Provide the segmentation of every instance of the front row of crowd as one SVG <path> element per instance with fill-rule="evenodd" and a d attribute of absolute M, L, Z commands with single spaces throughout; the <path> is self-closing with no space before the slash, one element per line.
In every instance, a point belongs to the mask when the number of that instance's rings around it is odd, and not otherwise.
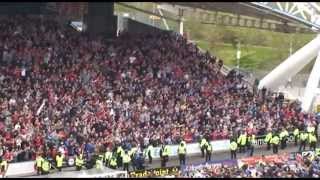
<path fill-rule="evenodd" d="M 104 152 L 96 153 L 91 160 L 84 158 L 83 153 L 77 153 L 75 160 L 75 164 L 76 170 L 80 171 L 84 166 L 88 169 L 93 166 L 98 169 L 100 169 L 104 166 L 114 169 L 123 167 L 123 170 L 129 171 L 129 166 L 131 165 L 133 170 L 139 170 L 144 169 L 144 159 L 147 158 L 150 165 L 151 164 L 154 156 L 154 149 L 152 144 L 148 144 L 150 145 L 142 151 L 136 147 L 133 147 L 129 150 L 124 150 L 120 144 L 113 149 L 107 148 Z M 250 156 L 252 156 L 254 152 L 254 142 L 256 142 L 256 138 L 254 134 L 248 134 L 245 132 L 241 132 L 237 138 L 232 138 L 230 141 L 230 145 L 231 159 L 237 159 L 237 153 L 244 153 L 248 151 Z M 300 141 L 299 151 L 304 151 L 308 143 L 311 149 L 319 153 L 320 152 L 320 148 L 316 148 L 317 139 L 315 127 L 309 125 L 304 132 L 297 128 L 292 131 L 296 146 Z M 37 174 L 49 174 L 52 167 L 60 171 L 64 165 L 65 156 L 59 152 L 56 156 L 53 163 L 50 162 L 48 158 L 45 158 L 39 153 L 36 159 L 36 164 Z M 278 153 L 278 148 L 285 149 L 287 145 L 289 134 L 285 128 L 281 132 L 271 131 L 266 135 L 264 141 L 267 145 L 267 150 L 273 149 L 273 153 Z M 199 143 L 202 157 L 205 158 L 205 162 L 211 161 L 212 152 L 213 148 L 212 145 L 206 136 L 201 138 Z M 161 167 L 166 167 L 166 165 L 169 160 L 169 156 L 172 152 L 169 145 L 163 144 L 160 149 L 159 155 L 161 160 Z M 177 150 L 177 152 L 179 159 L 180 165 L 186 165 L 186 158 L 187 150 L 185 141 L 181 140 Z M 5 160 L 0 159 L 0 164 L 2 172 L 5 172 L 8 166 Z"/>

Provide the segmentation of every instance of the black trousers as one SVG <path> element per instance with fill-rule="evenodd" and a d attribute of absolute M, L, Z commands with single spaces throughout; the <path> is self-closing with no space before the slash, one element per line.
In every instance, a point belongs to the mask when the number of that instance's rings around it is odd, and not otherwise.
<path fill-rule="evenodd" d="M 310 150 L 311 150 L 315 151 L 316 147 L 316 142 L 311 142 L 310 145 Z"/>
<path fill-rule="evenodd" d="M 166 167 L 166 164 L 168 160 L 168 156 L 162 156 L 161 161 L 161 167 Z"/>
<path fill-rule="evenodd" d="M 267 150 L 270 150 L 271 149 L 271 145 L 270 142 L 271 141 L 267 142 Z"/>
<path fill-rule="evenodd" d="M 240 145 L 240 153 L 242 153 L 246 152 L 245 147 L 247 146 L 245 145 Z"/>
<path fill-rule="evenodd" d="M 206 155 L 206 162 L 211 161 L 211 155 L 212 153 L 211 152 L 207 152 Z"/>
<path fill-rule="evenodd" d="M 118 167 L 116 166 L 110 166 L 111 169 L 116 169 Z"/>
<path fill-rule="evenodd" d="M 37 175 L 41 175 L 42 171 L 41 167 L 37 167 Z"/>
<path fill-rule="evenodd" d="M 201 150 L 202 158 L 204 158 L 205 147 L 201 147 Z"/>
<path fill-rule="evenodd" d="M 278 153 L 278 144 L 273 144 L 273 153 L 276 154 Z"/>
<path fill-rule="evenodd" d="M 58 171 L 61 172 L 62 168 L 63 167 L 57 167 Z"/>
<path fill-rule="evenodd" d="M 248 150 L 249 150 L 249 155 L 252 156 L 253 156 L 254 150 L 254 146 L 252 145 L 251 144 Z"/>
<path fill-rule="evenodd" d="M 281 149 L 285 149 L 286 147 L 286 138 L 283 138 L 281 141 Z"/>
<path fill-rule="evenodd" d="M 123 170 L 129 171 L 129 163 L 123 163 Z"/>
<path fill-rule="evenodd" d="M 119 156 L 117 159 L 117 164 L 118 168 L 122 166 L 122 157 Z"/>
<path fill-rule="evenodd" d="M 179 158 L 180 166 L 182 165 L 186 165 L 185 164 L 186 155 L 184 154 L 179 154 Z"/>
<path fill-rule="evenodd" d="M 236 150 L 231 150 L 231 159 L 236 159 Z"/>
<path fill-rule="evenodd" d="M 299 151 L 303 151 L 302 150 L 304 151 L 305 150 L 306 142 L 307 141 L 301 141 L 299 149 Z M 303 148 L 302 149 L 302 147 L 303 147 Z"/>
<path fill-rule="evenodd" d="M 42 174 L 45 175 L 49 174 L 49 171 L 43 171 L 42 169 Z"/>
<path fill-rule="evenodd" d="M 82 169 L 82 166 L 76 166 L 76 170 L 79 171 Z"/>
<path fill-rule="evenodd" d="M 106 159 L 105 162 L 105 166 L 108 167 L 109 165 L 109 159 Z"/>
<path fill-rule="evenodd" d="M 295 147 L 297 145 L 298 141 L 298 136 L 296 136 L 294 137 L 295 141 Z"/>
<path fill-rule="evenodd" d="M 152 160 L 151 151 L 149 151 L 148 154 L 149 164 L 152 164 Z"/>

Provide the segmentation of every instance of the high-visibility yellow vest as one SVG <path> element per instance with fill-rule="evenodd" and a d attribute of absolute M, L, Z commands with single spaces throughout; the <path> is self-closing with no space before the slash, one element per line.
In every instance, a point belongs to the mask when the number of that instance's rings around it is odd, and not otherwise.
<path fill-rule="evenodd" d="M 316 128 L 312 126 L 308 126 L 307 128 L 307 132 L 310 133 L 314 133 L 315 129 Z"/>
<path fill-rule="evenodd" d="M 280 140 L 281 140 L 289 135 L 287 130 L 285 130 L 281 132 L 279 136 L 280 136 Z"/>
<path fill-rule="evenodd" d="M 110 166 L 117 166 L 117 162 L 115 157 L 113 156 L 110 161 Z"/>
<path fill-rule="evenodd" d="M 230 148 L 233 152 L 234 151 L 236 150 L 238 145 L 237 144 L 235 141 L 232 141 L 230 144 Z"/>
<path fill-rule="evenodd" d="M 151 155 L 152 157 L 153 146 L 150 144 L 147 149 L 147 156 L 150 151 Z"/>
<path fill-rule="evenodd" d="M 131 156 L 136 153 L 137 149 L 135 146 L 134 148 L 133 148 L 128 152 L 129 156 Z"/>
<path fill-rule="evenodd" d="M 103 163 L 104 162 L 100 159 L 97 159 L 96 162 L 96 169 L 102 169 Z"/>
<path fill-rule="evenodd" d="M 296 128 L 293 133 L 295 137 L 299 135 L 299 130 L 300 129 Z"/>
<path fill-rule="evenodd" d="M 303 141 L 307 140 L 308 136 L 308 134 L 307 133 L 303 133 L 303 131 L 300 135 L 301 142 L 302 141 Z"/>
<path fill-rule="evenodd" d="M 200 143 L 200 147 L 203 148 L 204 146 L 204 144 L 205 146 L 207 142 L 205 138 L 202 138 Z"/>
<path fill-rule="evenodd" d="M 243 134 L 239 136 L 238 143 L 243 146 L 247 144 L 246 143 L 247 138 L 245 134 Z"/>
<path fill-rule="evenodd" d="M 272 133 L 270 131 L 266 136 L 264 141 L 267 143 L 271 141 L 272 137 Z"/>
<path fill-rule="evenodd" d="M 208 144 L 207 149 L 208 152 L 212 152 L 212 145 L 210 144 Z"/>
<path fill-rule="evenodd" d="M 58 167 L 62 167 L 63 162 L 63 158 L 65 158 L 61 155 L 62 156 L 57 155 L 56 158 L 57 167 L 60 168 Z"/>
<path fill-rule="evenodd" d="M 1 168 L 4 167 L 4 169 L 7 169 L 8 164 L 7 161 L 3 160 L 0 165 Z"/>
<path fill-rule="evenodd" d="M 178 148 L 178 154 L 186 154 L 186 146 L 184 144 L 180 144 Z"/>
<path fill-rule="evenodd" d="M 84 162 L 84 159 L 83 161 L 81 154 L 80 156 L 76 156 L 76 158 L 75 162 L 76 166 L 82 166 Z"/>
<path fill-rule="evenodd" d="M 163 151 L 163 156 L 169 156 L 170 150 L 169 152 L 169 148 L 166 144 Z"/>
<path fill-rule="evenodd" d="M 44 160 L 42 156 L 37 156 L 36 161 L 36 165 L 39 169 L 40 167 L 41 169 L 42 163 Z"/>
<path fill-rule="evenodd" d="M 275 136 L 272 138 L 270 143 L 273 144 L 278 145 L 280 140 L 281 139 L 277 136 Z"/>
<path fill-rule="evenodd" d="M 104 157 L 105 162 L 106 161 L 109 161 L 110 160 L 112 156 L 112 152 L 109 151 L 105 152 Z"/>
<path fill-rule="evenodd" d="M 123 163 L 129 163 L 131 160 L 130 156 L 128 154 L 124 154 L 123 159 Z"/>
<path fill-rule="evenodd" d="M 309 134 L 309 143 L 316 142 L 317 142 L 317 139 L 315 135 Z"/>
<path fill-rule="evenodd" d="M 320 156 L 320 148 L 316 148 L 315 151 L 316 156 Z"/>
<path fill-rule="evenodd" d="M 42 170 L 46 172 L 48 172 L 49 171 L 51 167 L 50 168 L 50 164 L 48 160 L 44 160 L 42 164 Z"/>

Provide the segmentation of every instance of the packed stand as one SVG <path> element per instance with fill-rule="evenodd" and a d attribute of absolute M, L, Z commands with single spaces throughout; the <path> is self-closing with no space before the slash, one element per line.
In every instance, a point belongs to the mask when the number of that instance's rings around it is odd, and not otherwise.
<path fill-rule="evenodd" d="M 205 133 L 211 140 L 230 138 L 242 130 L 259 135 L 265 135 L 268 129 L 277 129 L 284 127 L 291 129 L 309 122 L 315 124 L 315 118 L 311 115 L 302 113 L 298 103 L 284 104 L 281 99 L 272 97 L 266 93 L 252 94 L 241 77 L 232 72 L 226 77 L 219 71 L 224 63 L 207 53 L 201 53 L 197 47 L 174 33 L 164 32 L 160 34 L 134 35 L 124 33 L 110 42 L 100 38 L 91 39 L 85 34 L 79 33 L 68 27 L 61 26 L 53 20 L 41 20 L 40 18 L 10 17 L 0 20 L 0 46 L 1 52 L 0 87 L 0 111 L 1 155 L 11 162 L 24 161 L 34 159 L 36 152 L 42 152 L 53 158 L 59 151 L 66 156 L 72 156 L 81 151 L 86 152 L 103 151 L 104 147 L 114 148 L 116 144 L 122 144 L 125 150 L 134 146 L 142 149 L 150 143 L 158 145 L 162 142 L 169 144 L 177 144 L 181 138 L 188 142 L 195 142 Z"/>

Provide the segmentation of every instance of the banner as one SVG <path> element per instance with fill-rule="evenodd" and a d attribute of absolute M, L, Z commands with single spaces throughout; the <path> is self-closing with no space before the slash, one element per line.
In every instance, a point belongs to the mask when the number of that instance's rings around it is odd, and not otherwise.
<path fill-rule="evenodd" d="M 238 164 L 240 167 L 245 164 L 252 165 L 253 165 L 259 162 L 270 163 L 275 162 L 273 163 L 278 163 L 285 162 L 289 160 L 289 154 L 287 153 L 283 153 L 285 154 L 276 155 L 278 154 L 274 155 L 260 156 L 256 156 L 244 158 L 238 160 Z"/>
<path fill-rule="evenodd" d="M 180 168 L 179 166 L 175 166 L 173 167 L 169 167 L 161 168 L 151 169 L 136 171 L 132 171 L 128 173 L 129 175 L 129 177 L 137 178 L 146 177 L 155 177 L 171 175 L 177 174 L 179 172 Z"/>
<path fill-rule="evenodd" d="M 181 167 L 181 174 L 184 175 L 189 175 L 195 173 L 197 174 L 200 171 L 197 171 L 203 169 L 207 168 L 211 169 L 214 173 L 215 174 L 219 174 L 221 169 L 221 167 L 232 167 L 237 166 L 237 161 L 235 160 L 223 160 L 219 161 L 211 161 L 206 163 L 194 164 Z M 199 176 L 195 175 L 194 177 L 201 177 L 203 176 Z"/>

